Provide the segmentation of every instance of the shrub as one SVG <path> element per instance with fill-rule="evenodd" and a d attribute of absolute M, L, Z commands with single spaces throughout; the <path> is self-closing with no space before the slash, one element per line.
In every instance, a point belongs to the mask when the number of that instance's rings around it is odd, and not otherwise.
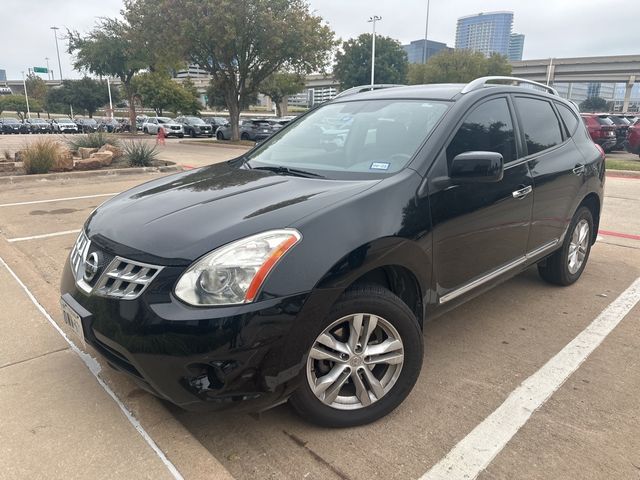
<path fill-rule="evenodd" d="M 82 135 L 68 140 L 68 144 L 71 150 L 76 151 L 80 148 L 100 148 L 106 144 L 109 144 L 114 146 L 118 146 L 120 142 L 112 135 L 104 132 L 96 132 L 94 133 L 90 133 L 86 135 Z"/>
<path fill-rule="evenodd" d="M 38 174 L 47 173 L 55 166 L 60 153 L 60 144 L 54 140 L 46 138 L 42 138 L 33 142 L 24 149 L 22 155 L 24 168 L 27 174 Z"/>
<path fill-rule="evenodd" d="M 5 160 L 10 161 L 13 159 L 11 152 L 7 149 L 6 148 L 3 152 L 3 153 Z"/>
<path fill-rule="evenodd" d="M 156 158 L 158 154 L 156 146 L 143 141 L 134 141 L 132 140 L 124 143 L 124 152 L 130 166 L 143 167 L 150 166 Z"/>

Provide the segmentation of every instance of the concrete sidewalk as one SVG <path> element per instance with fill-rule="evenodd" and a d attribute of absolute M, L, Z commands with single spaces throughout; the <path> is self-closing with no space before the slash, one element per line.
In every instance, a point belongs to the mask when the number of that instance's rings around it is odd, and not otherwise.
<path fill-rule="evenodd" d="M 0 330 L 0 399 L 2 423 L 0 430 L 0 478 L 63 478 L 67 479 L 78 478 L 105 479 L 109 478 L 164 479 L 177 478 L 132 425 L 114 401 L 102 387 L 80 358 L 31 301 L 4 264 L 0 263 Z"/>

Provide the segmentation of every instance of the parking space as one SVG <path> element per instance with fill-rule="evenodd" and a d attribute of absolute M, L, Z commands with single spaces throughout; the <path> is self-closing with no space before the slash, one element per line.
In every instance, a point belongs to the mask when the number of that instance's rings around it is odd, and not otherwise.
<path fill-rule="evenodd" d="M 567 288 L 553 287 L 540 281 L 534 268 L 425 326 L 425 353 L 422 373 L 412 394 L 395 412 L 372 425 L 349 429 L 324 429 L 308 425 L 285 405 L 260 414 L 215 413 L 195 414 L 169 407 L 174 416 L 238 479 L 271 478 L 365 479 L 370 478 L 419 478 L 440 462 L 456 445 L 496 410 L 523 381 L 538 371 L 589 325 L 640 276 L 640 179 L 609 178 L 599 241 L 593 249 L 589 264 L 579 283 Z M 637 352 L 640 347 L 640 307 L 636 305 L 579 369 L 550 397 L 498 454 L 480 478 L 493 479 L 569 478 L 582 471 L 584 478 L 638 478 L 640 462 L 640 408 L 636 400 L 640 392 L 640 365 Z M 68 252 L 87 214 L 113 194 L 157 177 L 157 173 L 137 176 L 113 177 L 4 186 L 0 194 L 0 234 L 28 259 L 53 290 L 57 285 Z"/>

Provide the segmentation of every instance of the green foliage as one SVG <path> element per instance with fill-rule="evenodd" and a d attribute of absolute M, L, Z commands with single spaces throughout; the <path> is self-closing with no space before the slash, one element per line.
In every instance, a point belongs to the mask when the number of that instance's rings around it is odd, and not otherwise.
<path fill-rule="evenodd" d="M 260 93 L 270 97 L 272 101 L 276 104 L 277 114 L 279 117 L 283 115 L 281 108 L 283 102 L 288 96 L 296 94 L 302 91 L 305 85 L 305 80 L 303 76 L 295 73 L 282 72 L 278 72 L 269 76 L 260 86 Z"/>
<path fill-rule="evenodd" d="M 304 74 L 322 69 L 326 64 L 335 45 L 333 31 L 323 23 L 322 18 L 314 14 L 305 0 L 219 0 L 215 2 L 198 0 L 186 0 L 179 2 L 164 0 L 153 3 L 161 12 L 159 17 L 163 23 L 166 42 L 173 48 L 181 48 L 185 59 L 212 74 L 217 90 L 211 104 L 217 104 L 221 98 L 229 110 L 233 139 L 239 139 L 238 121 L 241 107 L 257 94 L 263 81 L 275 72 L 283 70 Z"/>
<path fill-rule="evenodd" d="M 342 51 L 337 53 L 334 69 L 334 75 L 340 83 L 342 89 L 347 89 L 356 86 L 370 84 L 371 77 L 372 34 L 361 34 L 359 37 L 345 41 L 342 45 Z M 386 84 L 404 84 L 406 80 L 408 65 L 406 53 L 398 41 L 388 37 L 376 36 L 375 83 Z"/>
<path fill-rule="evenodd" d="M 105 132 L 96 132 L 85 135 L 75 136 L 66 142 L 71 150 L 76 151 L 80 148 L 100 148 L 107 144 L 115 146 L 119 145 L 119 140 L 114 136 Z"/>
<path fill-rule="evenodd" d="M 600 97 L 592 97 L 588 98 L 579 104 L 579 108 L 581 112 L 603 112 L 608 110 L 608 102 L 604 99 Z"/>
<path fill-rule="evenodd" d="M 152 162 L 157 157 L 158 153 L 156 145 L 155 145 L 142 141 L 131 140 L 124 142 L 123 146 L 125 154 L 130 166 L 135 167 L 142 167 L 151 166 Z"/>
<path fill-rule="evenodd" d="M 18 116 L 23 120 L 27 115 L 27 104 L 25 96 L 21 95 L 13 95 L 0 96 L 0 112 L 5 111 L 15 111 Z M 36 99 L 30 99 L 29 102 L 30 112 L 42 112 L 42 104 Z"/>
<path fill-rule="evenodd" d="M 44 103 L 47 93 L 48 88 L 45 81 L 40 77 L 34 73 L 30 73 L 25 80 L 28 95 L 30 101 L 33 99 L 38 101 L 42 105 Z"/>
<path fill-rule="evenodd" d="M 133 80 L 132 85 L 132 89 L 143 106 L 153 108 L 158 115 L 162 115 L 165 109 L 176 113 L 195 114 L 199 111 L 199 104 L 197 97 L 194 93 L 195 88 L 192 83 L 186 88 L 170 78 L 168 75 L 157 72 L 139 74 Z"/>
<path fill-rule="evenodd" d="M 23 162 L 24 168 L 27 174 L 40 174 L 47 173 L 55 166 L 57 159 L 60 154 L 60 147 L 59 143 L 52 139 L 46 138 L 40 138 L 35 141 L 30 143 L 28 147 L 23 151 Z"/>
<path fill-rule="evenodd" d="M 409 84 L 448 83 L 467 83 L 479 77 L 490 75 L 511 75 L 511 66 L 505 56 L 494 54 L 487 58 L 482 53 L 465 50 L 455 50 L 451 51 L 443 51 L 430 58 L 427 64 L 410 64 L 407 80 Z"/>
<path fill-rule="evenodd" d="M 212 79 L 209 84 L 206 91 L 207 99 L 207 106 L 216 109 L 222 109 L 227 108 L 227 99 L 225 95 L 224 85 L 220 82 Z M 242 102 L 239 106 L 240 110 L 248 110 L 250 106 L 258 103 L 258 93 L 256 92 L 249 95 L 245 95 Z"/>
<path fill-rule="evenodd" d="M 90 118 L 100 108 L 107 104 L 109 99 L 106 81 L 97 81 L 86 76 L 79 80 L 64 80 L 61 86 L 50 89 L 47 94 L 45 101 L 48 111 L 52 112 L 63 113 L 68 112 L 70 104 L 73 108 L 75 113 L 88 114 Z M 114 102 L 118 100 L 119 96 L 117 89 L 112 89 L 112 98 Z"/>
<path fill-rule="evenodd" d="M 85 35 L 81 35 L 77 32 L 68 31 L 68 52 L 75 56 L 74 68 L 91 72 L 100 76 L 113 76 L 120 79 L 126 96 L 129 101 L 130 121 L 135 124 L 136 113 L 131 88 L 131 82 L 135 74 L 148 67 L 152 63 L 153 53 L 140 39 L 141 32 L 132 27 L 129 23 L 117 19 L 103 18 L 96 24 L 94 29 Z"/>

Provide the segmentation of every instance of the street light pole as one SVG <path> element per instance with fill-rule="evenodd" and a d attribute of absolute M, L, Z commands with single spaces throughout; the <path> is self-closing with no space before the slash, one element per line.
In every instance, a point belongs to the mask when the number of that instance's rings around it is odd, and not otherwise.
<path fill-rule="evenodd" d="M 375 15 L 369 18 L 368 22 L 373 24 L 372 46 L 371 77 L 371 85 L 374 86 L 375 72 L 375 54 L 376 32 L 376 22 L 382 20 L 381 16 Z"/>
<path fill-rule="evenodd" d="M 56 46 L 57 56 L 59 67 L 60 82 L 61 80 L 62 82 L 62 73 L 60 57 L 59 50 L 57 32 L 58 29 L 59 31 L 59 27 L 53 26 L 49 28 L 54 31 L 54 35 Z"/>
<path fill-rule="evenodd" d="M 24 71 L 22 71 L 23 83 L 24 88 L 25 96 L 27 111 L 27 116 L 30 120 L 30 111 L 26 83 Z"/>
<path fill-rule="evenodd" d="M 110 110 L 110 118 L 113 119 L 113 110 L 112 97 L 110 85 L 110 81 L 108 76 L 106 77 L 107 83 L 108 91 Z"/>
<path fill-rule="evenodd" d="M 428 41 L 429 18 L 430 8 L 430 0 L 427 0 L 427 11 L 426 16 L 425 35 L 424 40 L 423 59 L 423 63 L 426 64 L 427 63 Z"/>

